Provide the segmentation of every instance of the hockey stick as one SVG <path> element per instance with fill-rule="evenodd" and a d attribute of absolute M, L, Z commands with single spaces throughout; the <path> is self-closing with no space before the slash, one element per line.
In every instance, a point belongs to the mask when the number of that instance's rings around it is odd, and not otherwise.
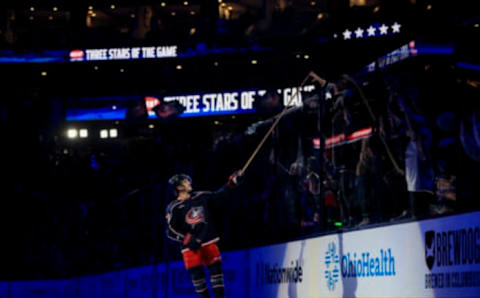
<path fill-rule="evenodd" d="M 344 75 L 344 78 L 351 83 L 352 83 L 355 88 L 358 92 L 364 104 L 367 109 L 370 116 L 373 122 L 377 122 L 377 119 L 371 108 L 365 95 L 363 91 L 353 78 L 347 75 Z M 400 168 L 393 155 L 385 139 L 382 135 L 383 134 L 378 134 L 379 137 L 385 149 L 387 154 L 395 169 L 395 170 L 403 176 L 405 175 L 404 171 Z"/>
<path fill-rule="evenodd" d="M 269 136 L 273 131 L 287 111 L 291 109 L 290 105 L 294 98 L 298 96 L 299 91 L 304 85 L 311 76 L 311 73 L 309 73 L 302 82 L 300 86 L 298 87 L 285 107 L 282 111 L 277 117 L 277 118 L 265 135 L 248 160 L 240 171 L 240 173 L 244 173 L 259 151 Z"/>

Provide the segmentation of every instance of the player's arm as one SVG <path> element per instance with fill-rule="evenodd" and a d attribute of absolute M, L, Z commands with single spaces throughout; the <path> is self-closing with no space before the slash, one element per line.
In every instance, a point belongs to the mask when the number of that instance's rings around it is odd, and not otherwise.
<path fill-rule="evenodd" d="M 185 233 L 183 233 L 178 218 L 179 215 L 177 214 L 176 209 L 177 204 L 173 204 L 175 205 L 167 207 L 166 218 L 167 227 L 166 232 L 166 236 L 170 239 L 177 242 L 183 242 L 185 237 Z"/>
<path fill-rule="evenodd" d="M 237 170 L 239 171 L 234 172 L 229 178 L 227 183 L 217 190 L 211 193 L 210 197 L 215 200 L 219 200 L 227 198 L 230 192 L 237 187 L 243 183 L 244 179 L 244 174 L 240 171 L 242 170 Z"/>

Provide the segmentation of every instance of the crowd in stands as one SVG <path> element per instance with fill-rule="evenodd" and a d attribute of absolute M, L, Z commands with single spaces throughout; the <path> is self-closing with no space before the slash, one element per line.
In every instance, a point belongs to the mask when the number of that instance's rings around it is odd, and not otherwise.
<path fill-rule="evenodd" d="M 480 164 L 480 106 L 472 100 L 479 90 L 466 82 L 453 83 L 444 88 L 430 82 L 418 80 L 415 73 L 398 73 L 358 79 L 344 76 L 323 86 L 318 84 L 315 92 L 302 94 L 304 105 L 284 117 L 245 174 L 245 182 L 214 212 L 223 250 L 233 250 L 275 243 L 337 231 L 478 210 L 478 189 L 475 184 Z M 258 109 L 258 114 L 233 118 L 179 118 L 157 124 L 148 136 L 134 135 L 101 144 L 80 145 L 37 131 L 26 141 L 17 137 L 2 148 L 2 162 L 9 172 L 2 184 L 1 230 L 5 240 L 2 244 L 2 279 L 47 279 L 94 273 L 172 260 L 181 257 L 165 237 L 164 211 L 172 196 L 167 181 L 172 174 L 183 173 L 192 176 L 195 190 L 214 190 L 226 183 L 229 174 L 242 167 L 269 127 L 278 111 L 276 106 L 267 105 Z M 355 138 L 355 133 L 365 129 L 369 132 Z M 258 100 L 269 100 L 267 96 L 278 96 L 273 92 Z"/>

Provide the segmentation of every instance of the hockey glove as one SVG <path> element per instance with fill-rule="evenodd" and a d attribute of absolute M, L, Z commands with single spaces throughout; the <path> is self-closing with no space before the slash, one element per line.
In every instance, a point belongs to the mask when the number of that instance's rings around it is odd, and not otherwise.
<path fill-rule="evenodd" d="M 198 250 L 201 246 L 201 242 L 197 241 L 197 239 L 193 237 L 192 238 L 190 241 L 187 245 L 187 246 L 190 250 L 194 251 Z"/>

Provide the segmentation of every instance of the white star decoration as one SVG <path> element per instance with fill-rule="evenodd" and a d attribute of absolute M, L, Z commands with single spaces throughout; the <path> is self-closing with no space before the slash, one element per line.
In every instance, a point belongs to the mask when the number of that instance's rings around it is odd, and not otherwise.
<path fill-rule="evenodd" d="M 392 28 L 392 32 L 395 33 L 400 33 L 400 29 L 401 25 L 396 22 L 390 27 Z"/>
<path fill-rule="evenodd" d="M 365 29 L 359 27 L 353 32 L 347 29 L 342 33 L 344 40 L 352 39 L 352 34 L 355 34 L 355 38 L 358 39 L 377 36 L 377 30 L 379 31 L 379 35 L 389 35 L 389 31 L 390 27 L 392 31 L 390 33 L 393 34 L 400 33 L 400 28 L 403 26 L 397 22 L 390 26 L 383 24 L 379 27 L 372 25 Z M 335 33 L 332 37 L 336 38 L 339 36 Z"/>
<path fill-rule="evenodd" d="M 363 36 L 364 30 L 359 27 L 358 26 L 357 30 L 355 30 L 356 39 L 357 38 L 363 38 Z"/>
<path fill-rule="evenodd" d="M 351 39 L 351 36 L 352 32 L 347 29 L 343 32 L 344 40 Z"/>
<path fill-rule="evenodd" d="M 383 23 L 381 27 L 379 27 L 380 33 L 380 35 L 384 35 L 387 34 L 388 30 L 388 26 L 387 26 L 384 24 Z"/>

